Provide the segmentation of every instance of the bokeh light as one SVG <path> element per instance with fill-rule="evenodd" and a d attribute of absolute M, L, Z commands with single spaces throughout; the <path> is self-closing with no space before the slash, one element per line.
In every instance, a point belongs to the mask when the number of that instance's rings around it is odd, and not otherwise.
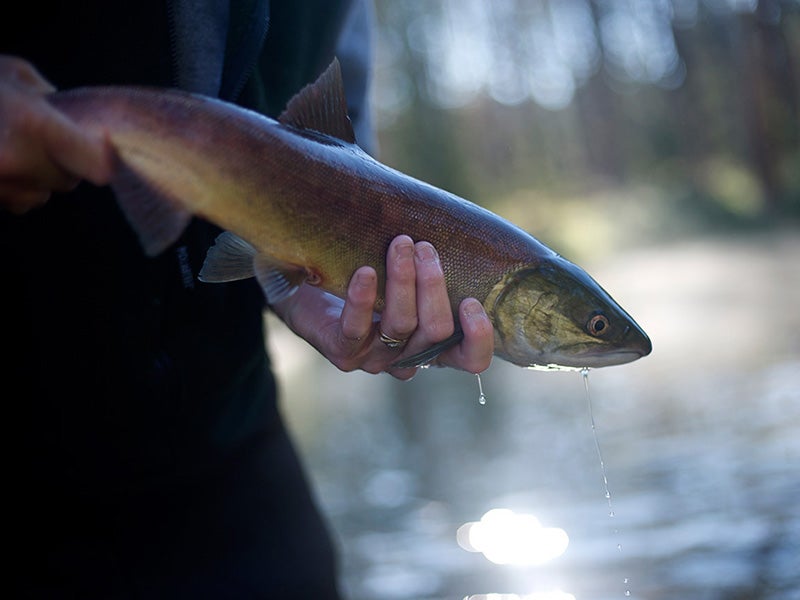
<path fill-rule="evenodd" d="M 480 594 L 467 596 L 464 600 L 575 600 L 575 596 L 571 594 L 557 590 L 547 592 L 540 592 L 522 595 L 514 594 L 496 593 Z"/>
<path fill-rule="evenodd" d="M 457 537 L 459 545 L 467 551 L 483 553 L 486 558 L 495 564 L 525 566 L 541 565 L 563 555 L 570 541 L 566 532 L 559 528 L 546 528 L 541 525 L 537 518 L 529 514 L 518 514 L 509 509 L 498 508 L 490 510 L 477 522 L 469 522 L 458 528 Z"/>

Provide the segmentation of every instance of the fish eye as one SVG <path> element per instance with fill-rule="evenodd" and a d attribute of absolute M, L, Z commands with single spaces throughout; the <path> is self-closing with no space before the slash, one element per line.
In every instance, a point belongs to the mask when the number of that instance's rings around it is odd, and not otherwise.
<path fill-rule="evenodd" d="M 596 314 L 591 317 L 586 327 L 589 333 L 594 336 L 601 336 L 606 334 L 610 328 L 610 323 L 608 318 L 603 314 Z"/>

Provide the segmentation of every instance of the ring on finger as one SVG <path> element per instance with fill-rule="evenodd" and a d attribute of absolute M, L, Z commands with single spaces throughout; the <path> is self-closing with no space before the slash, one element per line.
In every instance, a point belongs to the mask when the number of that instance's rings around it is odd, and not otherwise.
<path fill-rule="evenodd" d="M 379 338 L 382 343 L 391 349 L 397 349 L 403 346 L 407 343 L 408 339 L 399 339 L 391 337 L 386 334 L 381 330 L 379 330 Z"/>

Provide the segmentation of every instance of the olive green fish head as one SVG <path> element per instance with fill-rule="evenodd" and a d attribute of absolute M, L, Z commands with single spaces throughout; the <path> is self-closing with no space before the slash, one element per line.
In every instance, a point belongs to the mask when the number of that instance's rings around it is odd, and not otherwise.
<path fill-rule="evenodd" d="M 552 256 L 536 266 L 525 267 L 506 275 L 495 287 L 485 303 L 495 328 L 495 354 L 511 362 L 526 367 L 553 369 L 570 369 L 593 368 L 627 363 L 649 354 L 652 348 L 649 338 L 630 316 L 582 269 L 559 256 Z"/>

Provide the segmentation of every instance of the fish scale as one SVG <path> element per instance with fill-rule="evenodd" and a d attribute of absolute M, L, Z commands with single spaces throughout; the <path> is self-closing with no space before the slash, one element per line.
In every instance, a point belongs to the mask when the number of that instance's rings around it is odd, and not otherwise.
<path fill-rule="evenodd" d="M 200 278 L 207 282 L 226 282 L 258 275 L 270 302 L 288 297 L 303 283 L 313 284 L 343 298 L 353 272 L 362 265 L 373 265 L 379 276 L 378 312 L 384 307 L 385 257 L 390 241 L 401 233 L 433 244 L 439 253 L 453 312 L 467 296 L 481 300 L 495 328 L 495 355 L 521 366 L 577 369 L 627 363 L 650 353 L 652 344 L 641 327 L 584 271 L 512 223 L 474 203 L 388 167 L 363 152 L 356 143 L 347 114 L 339 65 L 336 59 L 318 80 L 297 93 L 277 121 L 221 100 L 175 90 L 126 87 L 87 87 L 57 92 L 48 97 L 54 106 L 85 127 L 105 130 L 117 154 L 119 167 L 112 181 L 117 200 L 149 256 L 161 253 L 177 240 L 193 215 L 210 221 L 226 231 L 209 250 Z M 455 337 L 405 364 L 422 364 L 459 338 Z"/>

